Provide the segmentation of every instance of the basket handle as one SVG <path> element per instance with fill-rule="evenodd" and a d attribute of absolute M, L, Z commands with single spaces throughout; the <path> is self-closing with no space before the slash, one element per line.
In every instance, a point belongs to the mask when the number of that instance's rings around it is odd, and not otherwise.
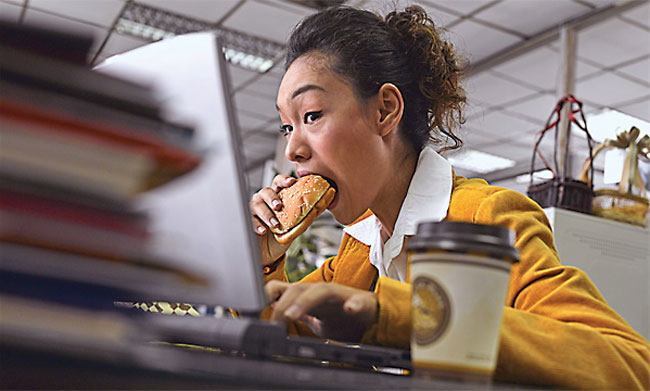
<path fill-rule="evenodd" d="M 569 121 L 569 125 L 574 124 L 586 134 L 589 149 L 588 166 L 589 171 L 585 175 L 591 174 L 591 179 L 583 180 L 583 182 L 587 183 L 592 190 L 593 188 L 592 182 L 593 176 L 593 155 L 592 146 L 594 142 L 587 128 L 587 123 L 582 109 L 583 103 L 573 96 L 569 94 L 558 101 L 554 109 L 547 120 L 544 128 L 539 132 L 539 136 L 534 146 L 530 169 L 529 188 L 532 187 L 535 163 L 535 158 L 538 154 L 546 168 L 552 172 L 554 178 L 557 177 L 558 162 L 557 160 L 558 136 L 561 111 L 565 104 L 569 104 L 571 108 L 568 113 Z M 539 146 L 544 136 L 552 127 L 555 131 L 555 139 L 553 155 L 556 170 L 554 170 L 547 161 L 539 150 Z M 564 170 L 565 176 L 567 171 L 568 159 L 564 160 Z M 572 109 L 575 104 L 578 109 Z"/>
<path fill-rule="evenodd" d="M 593 161 L 597 155 L 606 150 L 617 148 L 627 150 L 621 178 L 618 189 L 619 193 L 628 194 L 632 185 L 637 186 L 640 190 L 642 196 L 646 195 L 645 184 L 638 170 L 637 154 L 644 153 L 638 149 L 644 148 L 646 143 L 650 144 L 650 140 L 646 139 L 647 135 L 638 142 L 636 141 L 640 132 L 638 128 L 632 127 L 629 131 L 619 133 L 615 140 L 608 139 L 601 143 L 593 150 L 593 154 L 585 160 L 580 173 L 579 179 L 587 183 L 591 186 L 593 177 L 588 179 L 588 168 L 593 165 Z"/>
<path fill-rule="evenodd" d="M 614 147 L 608 142 L 604 142 L 597 145 L 593 152 L 590 156 L 586 158 L 581 169 L 578 179 L 588 184 L 589 187 L 592 187 L 593 174 L 590 178 L 588 174 L 590 167 L 593 171 L 593 160 L 603 151 Z"/>

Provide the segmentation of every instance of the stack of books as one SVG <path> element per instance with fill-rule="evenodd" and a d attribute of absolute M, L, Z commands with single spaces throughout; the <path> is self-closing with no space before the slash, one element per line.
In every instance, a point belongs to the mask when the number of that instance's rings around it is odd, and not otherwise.
<path fill-rule="evenodd" d="M 37 45 L 44 35 L 44 30 L 0 23 L 0 341 L 44 345 L 56 341 L 57 346 L 94 346 L 93 352 L 122 351 L 132 326 L 131 315 L 121 313 L 114 303 L 118 301 L 168 298 L 191 289 L 201 289 L 207 283 L 201 277 L 148 254 L 150 234 L 148 215 L 133 208 L 134 200 L 139 194 L 163 185 L 198 168 L 202 156 L 192 148 L 193 127 L 163 121 L 154 92 L 150 88 L 91 71 L 81 60 L 85 55 L 70 50 L 88 50 L 87 38 L 47 32 L 49 45 Z"/>

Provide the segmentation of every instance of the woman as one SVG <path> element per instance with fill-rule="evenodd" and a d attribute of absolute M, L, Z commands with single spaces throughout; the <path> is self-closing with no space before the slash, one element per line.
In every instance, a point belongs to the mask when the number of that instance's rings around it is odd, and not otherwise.
<path fill-rule="evenodd" d="M 648 344 L 608 306 L 583 271 L 560 265 L 545 214 L 534 202 L 515 192 L 487 185 L 484 180 L 455 177 L 448 162 L 435 152 L 433 145 L 453 142 L 452 148 L 461 144 L 451 129 L 460 121 L 465 95 L 460 83 L 461 67 L 451 45 L 440 38 L 440 33 L 421 7 L 410 7 L 402 12 L 391 12 L 383 19 L 369 12 L 346 8 L 335 8 L 307 17 L 293 32 L 289 41 L 285 74 L 279 87 L 277 106 L 287 140 L 286 157 L 295 164 L 298 177 L 313 172 L 333 180 L 339 191 L 329 209 L 338 221 L 347 226 L 338 254 L 297 284 L 284 282 L 283 263 L 285 248 L 275 241 L 268 228 L 278 224 L 273 212 L 283 208 L 277 192 L 295 181 L 294 177 L 276 176 L 271 187 L 264 188 L 252 197 L 250 208 L 263 252 L 268 297 L 273 303 L 270 318 L 294 322 L 293 331 L 307 333 L 311 330 L 324 337 L 408 348 L 410 336 L 410 289 L 406 275 L 405 241 L 415 233 L 418 221 L 445 220 L 504 225 L 516 232 L 521 261 L 512 270 L 503 322 L 496 379 L 567 387 L 650 388 L 648 377 Z"/>

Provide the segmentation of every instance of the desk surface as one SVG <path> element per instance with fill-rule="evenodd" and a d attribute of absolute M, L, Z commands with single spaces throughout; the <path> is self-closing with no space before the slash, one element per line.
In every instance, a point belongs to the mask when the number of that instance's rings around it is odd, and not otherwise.
<path fill-rule="evenodd" d="M 276 388 L 313 389 L 475 389 L 479 388 L 500 389 L 521 389 L 521 386 L 454 381 L 382 374 L 347 369 L 329 368 L 293 363 L 285 363 L 228 356 L 202 351 L 195 351 L 169 346 L 150 345 L 138 350 L 138 354 L 118 359 L 114 358 L 82 358 L 78 356 L 8 344 L 2 343 L 0 354 L 2 365 L 0 373 L 0 388 L 131 388 L 182 389 L 213 388 L 272 389 Z"/>

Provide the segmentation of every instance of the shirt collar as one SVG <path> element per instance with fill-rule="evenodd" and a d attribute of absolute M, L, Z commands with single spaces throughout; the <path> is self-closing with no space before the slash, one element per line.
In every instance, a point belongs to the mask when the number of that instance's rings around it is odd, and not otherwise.
<path fill-rule="evenodd" d="M 426 221 L 441 221 L 447 215 L 452 187 L 452 166 L 430 146 L 426 146 L 419 156 L 417 165 L 401 208 L 391 237 L 383 244 L 381 240 L 381 222 L 373 215 L 343 229 L 345 232 L 354 238 L 371 247 L 371 263 L 379 269 L 380 275 L 387 274 L 391 277 L 401 279 L 405 278 L 406 265 L 395 265 L 393 274 L 390 271 L 393 259 L 401 252 L 405 236 L 415 235 L 419 222 Z M 373 254 L 381 254 L 383 259 L 373 259 Z"/>

